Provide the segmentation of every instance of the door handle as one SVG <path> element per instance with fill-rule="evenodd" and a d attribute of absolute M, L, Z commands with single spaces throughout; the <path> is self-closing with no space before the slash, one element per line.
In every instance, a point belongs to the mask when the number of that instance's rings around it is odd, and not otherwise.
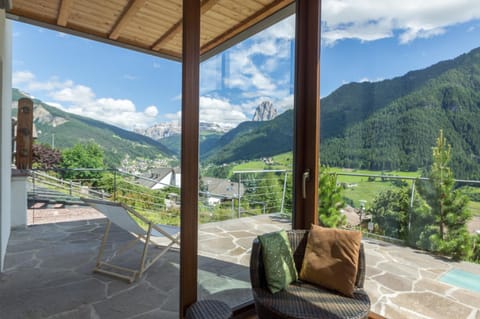
<path fill-rule="evenodd" d="M 303 173 L 302 178 L 302 195 L 303 199 L 305 199 L 307 198 L 306 189 L 306 182 L 309 180 L 310 176 L 310 170 L 308 169 Z"/>

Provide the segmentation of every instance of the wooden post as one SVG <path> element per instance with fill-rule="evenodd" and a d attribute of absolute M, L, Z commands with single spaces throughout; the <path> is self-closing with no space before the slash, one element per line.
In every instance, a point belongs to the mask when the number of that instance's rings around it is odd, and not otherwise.
<path fill-rule="evenodd" d="M 26 98 L 21 98 L 18 102 L 18 121 L 17 125 L 16 148 L 16 167 L 19 169 L 32 169 L 32 155 L 33 133 L 33 100 Z"/>
<path fill-rule="evenodd" d="M 320 81 L 319 77 L 321 0 L 296 0 L 296 19 L 295 92 L 294 109 L 295 113 L 294 166 L 294 192 L 295 206 L 293 224 L 293 229 L 309 229 L 310 225 L 318 223 L 318 188 L 320 128 L 320 98 L 319 91 Z"/>
<path fill-rule="evenodd" d="M 197 255 L 198 247 L 198 196 L 199 184 L 198 180 L 199 146 L 199 76 L 200 50 L 200 0 L 183 0 L 183 23 L 182 72 L 182 124 L 181 147 L 181 236 L 180 263 L 180 318 L 184 318 L 186 309 L 197 300 L 197 277 L 198 259 Z"/>

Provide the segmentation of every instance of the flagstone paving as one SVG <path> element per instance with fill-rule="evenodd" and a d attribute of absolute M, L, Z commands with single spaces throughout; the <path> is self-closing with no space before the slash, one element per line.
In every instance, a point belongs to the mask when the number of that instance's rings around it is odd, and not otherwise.
<path fill-rule="evenodd" d="M 178 318 L 179 248 L 172 249 L 138 280 L 132 284 L 103 275 L 91 273 L 105 225 L 105 219 L 101 218 L 78 221 L 67 221 L 82 214 L 78 210 L 70 215 L 60 208 L 56 213 L 48 212 L 49 218 L 54 218 L 54 223 L 46 217 L 42 219 L 38 209 L 36 220 L 46 223 L 12 231 L 8 247 L 4 272 L 0 274 L 0 318 L 12 319 L 21 318 L 48 318 L 52 319 L 73 318 L 90 319 L 121 318 Z M 480 319 L 480 293 L 441 282 L 440 277 L 451 269 L 458 269 L 480 276 L 480 265 L 462 262 L 454 262 L 413 249 L 371 239 L 364 238 L 367 266 L 365 287 L 372 301 L 372 310 L 388 318 L 453 318 Z M 199 226 L 199 248 L 198 293 L 200 298 L 216 298 L 224 301 L 233 307 L 251 299 L 248 267 L 251 242 L 259 234 L 291 227 L 287 221 L 274 216 L 264 215 L 206 224 Z M 110 252 L 122 242 L 129 239 L 130 235 L 122 230 L 114 227 L 112 231 L 114 239 L 107 246 Z M 128 263 L 137 262 L 138 253 L 122 256 Z M 90 218 L 101 217 L 89 209 L 79 208 L 86 211 Z"/>

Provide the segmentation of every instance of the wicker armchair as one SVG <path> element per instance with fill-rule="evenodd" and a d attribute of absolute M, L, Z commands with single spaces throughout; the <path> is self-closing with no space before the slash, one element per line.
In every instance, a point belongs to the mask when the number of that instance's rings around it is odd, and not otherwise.
<path fill-rule="evenodd" d="M 363 288 L 365 277 L 365 258 L 363 244 L 361 245 L 357 275 L 355 285 L 354 298 L 349 298 L 329 290 L 300 281 L 292 283 L 283 291 L 273 294 L 267 289 L 261 246 L 257 238 L 253 243 L 250 262 L 250 275 L 256 309 L 259 319 L 288 318 L 330 318 L 334 319 L 347 318 L 368 318 L 370 306 L 370 300 Z M 304 254 L 309 230 L 292 230 L 287 232 L 297 269 L 301 269 Z"/>

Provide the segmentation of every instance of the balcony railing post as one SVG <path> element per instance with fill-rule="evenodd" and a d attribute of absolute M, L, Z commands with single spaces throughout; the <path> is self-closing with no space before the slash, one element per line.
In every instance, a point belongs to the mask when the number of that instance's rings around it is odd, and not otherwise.
<path fill-rule="evenodd" d="M 415 180 L 412 180 L 411 200 L 410 201 L 409 219 L 408 224 L 408 230 L 410 233 L 411 227 L 411 222 L 413 206 L 414 202 L 415 188 Z"/>
<path fill-rule="evenodd" d="M 114 169 L 114 178 L 113 193 L 114 201 L 118 200 L 117 199 L 117 182 L 116 184 L 117 171 L 118 170 Z"/>
<path fill-rule="evenodd" d="M 238 184 L 238 218 L 242 217 L 241 216 L 241 195 L 240 191 L 241 179 L 241 173 L 239 173 Z"/>
<path fill-rule="evenodd" d="M 280 213 L 283 214 L 284 212 L 284 206 L 286 193 L 287 177 L 288 173 L 289 172 L 285 171 L 284 180 L 283 190 L 282 197 Z"/>

